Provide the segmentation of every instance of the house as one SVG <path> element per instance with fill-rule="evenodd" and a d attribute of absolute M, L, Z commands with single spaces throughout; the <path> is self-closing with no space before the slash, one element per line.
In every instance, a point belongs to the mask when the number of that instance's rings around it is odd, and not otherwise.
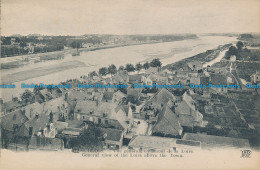
<path fill-rule="evenodd" d="M 0 118 L 1 120 L 1 129 L 3 129 L 10 132 L 14 132 L 18 128 L 26 122 L 28 121 L 28 119 L 26 115 L 20 110 L 16 110 L 12 112 L 3 116 Z"/>
<path fill-rule="evenodd" d="M 120 105 L 115 108 L 115 112 L 112 114 L 111 114 L 110 118 L 117 120 L 126 131 L 131 129 L 131 126 L 133 122 L 133 118 L 131 106 L 129 105 Z"/>
<path fill-rule="evenodd" d="M 147 85 L 151 85 L 150 86 L 154 83 L 153 77 L 152 79 L 152 75 L 146 75 L 142 76 L 142 82 Z"/>
<path fill-rule="evenodd" d="M 175 113 L 173 113 L 171 109 L 167 106 L 165 106 L 163 110 L 159 113 L 158 119 L 155 125 L 153 126 L 152 131 L 153 136 L 166 136 L 175 137 L 179 138 L 182 134 L 183 128 L 182 128 L 180 123 L 178 120 L 178 118 Z"/>
<path fill-rule="evenodd" d="M 145 70 L 145 74 L 149 74 L 147 75 L 158 73 L 160 69 L 157 67 L 149 67 L 149 68 Z"/>
<path fill-rule="evenodd" d="M 85 122 L 92 122 L 97 125 L 99 125 L 103 127 L 112 127 L 117 129 L 124 130 L 124 128 L 118 120 L 114 119 L 114 116 L 115 108 L 116 105 L 113 103 L 102 102 L 94 101 L 79 101 L 76 106 L 74 112 L 75 119 L 78 120 Z"/>
<path fill-rule="evenodd" d="M 177 116 L 179 121 L 182 127 L 183 126 L 190 127 L 199 126 L 203 126 L 203 116 L 197 109 L 195 105 L 195 101 L 185 92 L 182 97 L 182 101 L 177 103 L 175 109 L 175 111 L 178 116 Z"/>
<path fill-rule="evenodd" d="M 152 80 L 154 81 L 152 82 L 156 82 L 155 83 L 160 85 L 161 84 L 167 84 L 168 82 L 168 76 L 162 76 L 162 75 L 158 73 L 156 74 L 152 74 L 150 75 Z"/>
<path fill-rule="evenodd" d="M 256 73 L 255 73 L 250 76 L 251 78 L 251 82 L 254 83 L 260 83 L 260 71 L 256 71 Z"/>
<path fill-rule="evenodd" d="M 125 70 L 119 70 L 117 73 L 117 74 L 112 77 L 112 81 L 117 84 L 125 84 L 129 82 L 128 72 Z"/>
<path fill-rule="evenodd" d="M 128 88 L 127 91 L 127 97 L 131 96 L 135 98 L 134 99 L 138 100 L 140 97 L 142 90 L 142 88 Z"/>
<path fill-rule="evenodd" d="M 60 120 L 64 121 L 69 119 L 70 108 L 68 103 L 65 101 L 63 97 L 59 97 L 46 102 L 42 103 L 43 109 L 44 114 L 49 115 L 51 112 L 53 115 L 53 120 Z"/>
<path fill-rule="evenodd" d="M 55 98 L 60 97 L 62 96 L 62 92 L 58 87 L 57 89 L 53 88 L 53 89 L 51 88 L 49 89 L 45 89 L 39 90 L 38 94 L 42 97 L 43 101 L 47 101 Z"/>
<path fill-rule="evenodd" d="M 76 101 L 89 100 L 93 99 L 93 92 L 92 92 L 89 90 L 84 90 L 80 91 L 74 90 L 70 90 L 68 93 L 68 98 L 67 96 L 68 101 Z"/>
<path fill-rule="evenodd" d="M 123 142 L 123 131 L 121 130 L 109 128 L 100 128 L 102 134 L 104 138 L 104 149 L 114 150 L 118 150 L 122 148 Z"/>
<path fill-rule="evenodd" d="M 54 138 L 49 138 L 37 136 L 33 136 L 32 138 L 31 136 L 29 143 L 29 147 L 28 145 L 29 150 L 33 150 L 50 151 L 56 151 L 63 150 L 64 148 L 64 143 L 62 139 Z"/>
<path fill-rule="evenodd" d="M 162 151 L 169 151 L 174 152 L 178 149 L 200 149 L 200 142 L 194 141 L 186 140 L 171 138 L 162 137 L 154 136 L 146 136 L 140 135 L 138 136 L 134 136 L 131 140 L 128 146 L 129 149 L 145 151 L 145 152 Z"/>
<path fill-rule="evenodd" d="M 18 102 L 18 98 L 12 98 L 12 100 L 4 103 L 3 102 L 2 98 L 0 101 L 1 109 L 1 114 L 0 116 L 2 116 L 15 110 L 21 107 L 20 103 Z"/>
<path fill-rule="evenodd" d="M 161 109 L 166 105 L 169 100 L 173 100 L 174 102 L 176 99 L 176 98 L 171 92 L 164 88 L 161 89 L 152 97 L 147 101 L 146 105 L 149 105 L 155 107 L 153 108 Z"/>
<path fill-rule="evenodd" d="M 211 149 L 215 148 L 219 149 L 222 148 L 229 148 L 227 149 L 234 148 L 250 148 L 249 142 L 248 139 L 244 139 L 227 137 L 210 135 L 202 134 L 189 133 L 185 133 L 183 137 L 184 140 L 189 140 L 201 142 L 201 145 L 202 149 Z"/>
<path fill-rule="evenodd" d="M 161 70 L 160 73 L 161 75 L 169 77 L 170 76 L 176 73 L 176 71 L 171 71 L 168 69 L 163 69 L 165 70 Z"/>
<path fill-rule="evenodd" d="M 122 92 L 119 90 L 113 94 L 113 99 L 111 100 L 115 103 L 118 103 L 122 101 L 122 99 L 126 97 L 126 94 Z"/>
<path fill-rule="evenodd" d="M 129 75 L 128 77 L 128 81 L 127 82 L 131 84 L 140 83 L 142 82 L 142 76 L 144 75 L 140 74 L 135 74 L 133 75 Z"/>
<path fill-rule="evenodd" d="M 187 63 L 188 67 L 192 70 L 190 71 L 197 71 L 202 70 L 202 68 L 203 64 L 199 61 L 194 61 Z"/>
<path fill-rule="evenodd" d="M 106 90 L 103 94 L 102 102 L 107 102 L 112 103 L 113 101 L 114 92 L 107 91 Z"/>
<path fill-rule="evenodd" d="M 21 109 L 22 112 L 24 112 L 24 115 L 30 120 L 34 118 L 35 118 L 36 115 L 43 114 L 43 106 L 37 102 L 36 103 L 30 104 L 22 108 Z"/>
<path fill-rule="evenodd" d="M 53 122 L 50 121 L 50 116 L 48 116 L 44 114 L 39 114 L 41 115 L 34 115 L 36 116 L 32 119 L 24 123 L 19 130 L 18 133 L 19 136 L 29 137 L 34 136 L 39 136 L 49 138 L 55 138 L 55 136 L 57 133 L 57 131 L 53 123 Z"/>

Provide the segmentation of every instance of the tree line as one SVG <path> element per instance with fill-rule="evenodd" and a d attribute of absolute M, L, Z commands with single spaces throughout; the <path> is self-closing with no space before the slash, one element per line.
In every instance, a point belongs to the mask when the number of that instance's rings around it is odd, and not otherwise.
<path fill-rule="evenodd" d="M 130 64 L 126 64 L 125 66 L 121 66 L 118 68 L 113 64 L 112 64 L 107 67 L 103 67 L 99 69 L 98 73 L 95 71 L 90 72 L 89 75 L 91 77 L 98 76 L 98 75 L 102 76 L 106 76 L 106 75 L 110 74 L 111 76 L 116 74 L 119 71 L 127 70 L 125 71 L 130 72 L 138 71 L 138 73 L 143 69 L 147 70 L 148 69 L 151 67 L 161 67 L 162 65 L 161 61 L 157 58 L 156 58 L 149 62 L 145 62 L 144 64 L 138 63 L 136 65 Z"/>

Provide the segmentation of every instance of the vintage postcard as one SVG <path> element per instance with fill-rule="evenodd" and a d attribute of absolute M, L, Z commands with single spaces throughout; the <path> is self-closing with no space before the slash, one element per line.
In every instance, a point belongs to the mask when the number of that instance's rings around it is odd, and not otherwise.
<path fill-rule="evenodd" d="M 126 169 L 260 169 L 260 149 L 260 0 L 97 0 L 1 0 L 0 110 L 0 149 L 0 170 L 27 169 L 37 170 Z"/>

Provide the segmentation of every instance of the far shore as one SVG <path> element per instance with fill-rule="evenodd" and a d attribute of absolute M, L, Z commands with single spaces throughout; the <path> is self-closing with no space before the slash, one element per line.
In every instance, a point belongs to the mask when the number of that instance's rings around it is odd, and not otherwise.
<path fill-rule="evenodd" d="M 18 58 L 16 59 L 24 58 L 28 58 L 37 57 L 43 55 L 49 55 L 54 54 L 52 55 L 65 54 L 72 54 L 78 50 L 79 52 L 88 51 L 93 51 L 105 49 L 112 48 L 120 47 L 131 46 L 147 44 L 165 43 L 179 41 L 190 39 L 196 39 L 200 37 L 195 37 L 197 38 L 186 38 L 172 41 L 168 41 L 162 42 L 163 41 L 149 42 L 132 43 L 124 44 L 120 44 L 108 45 L 97 47 L 83 47 L 78 49 L 74 49 L 72 48 L 66 49 L 59 51 L 48 52 L 40 53 L 31 54 L 21 55 L 12 56 L 8 57 L 0 58 L 1 62 L 8 59 L 13 58 Z"/>

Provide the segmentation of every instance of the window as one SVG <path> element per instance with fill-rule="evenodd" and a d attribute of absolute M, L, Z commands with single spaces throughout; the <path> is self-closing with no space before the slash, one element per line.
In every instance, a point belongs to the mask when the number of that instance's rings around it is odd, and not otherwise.
<path fill-rule="evenodd" d="M 16 115 L 13 115 L 13 120 L 16 120 Z"/>
<path fill-rule="evenodd" d="M 105 120 L 105 124 L 108 124 L 108 120 Z"/>
<path fill-rule="evenodd" d="M 98 123 L 101 123 L 101 119 L 99 117 L 98 119 Z"/>

